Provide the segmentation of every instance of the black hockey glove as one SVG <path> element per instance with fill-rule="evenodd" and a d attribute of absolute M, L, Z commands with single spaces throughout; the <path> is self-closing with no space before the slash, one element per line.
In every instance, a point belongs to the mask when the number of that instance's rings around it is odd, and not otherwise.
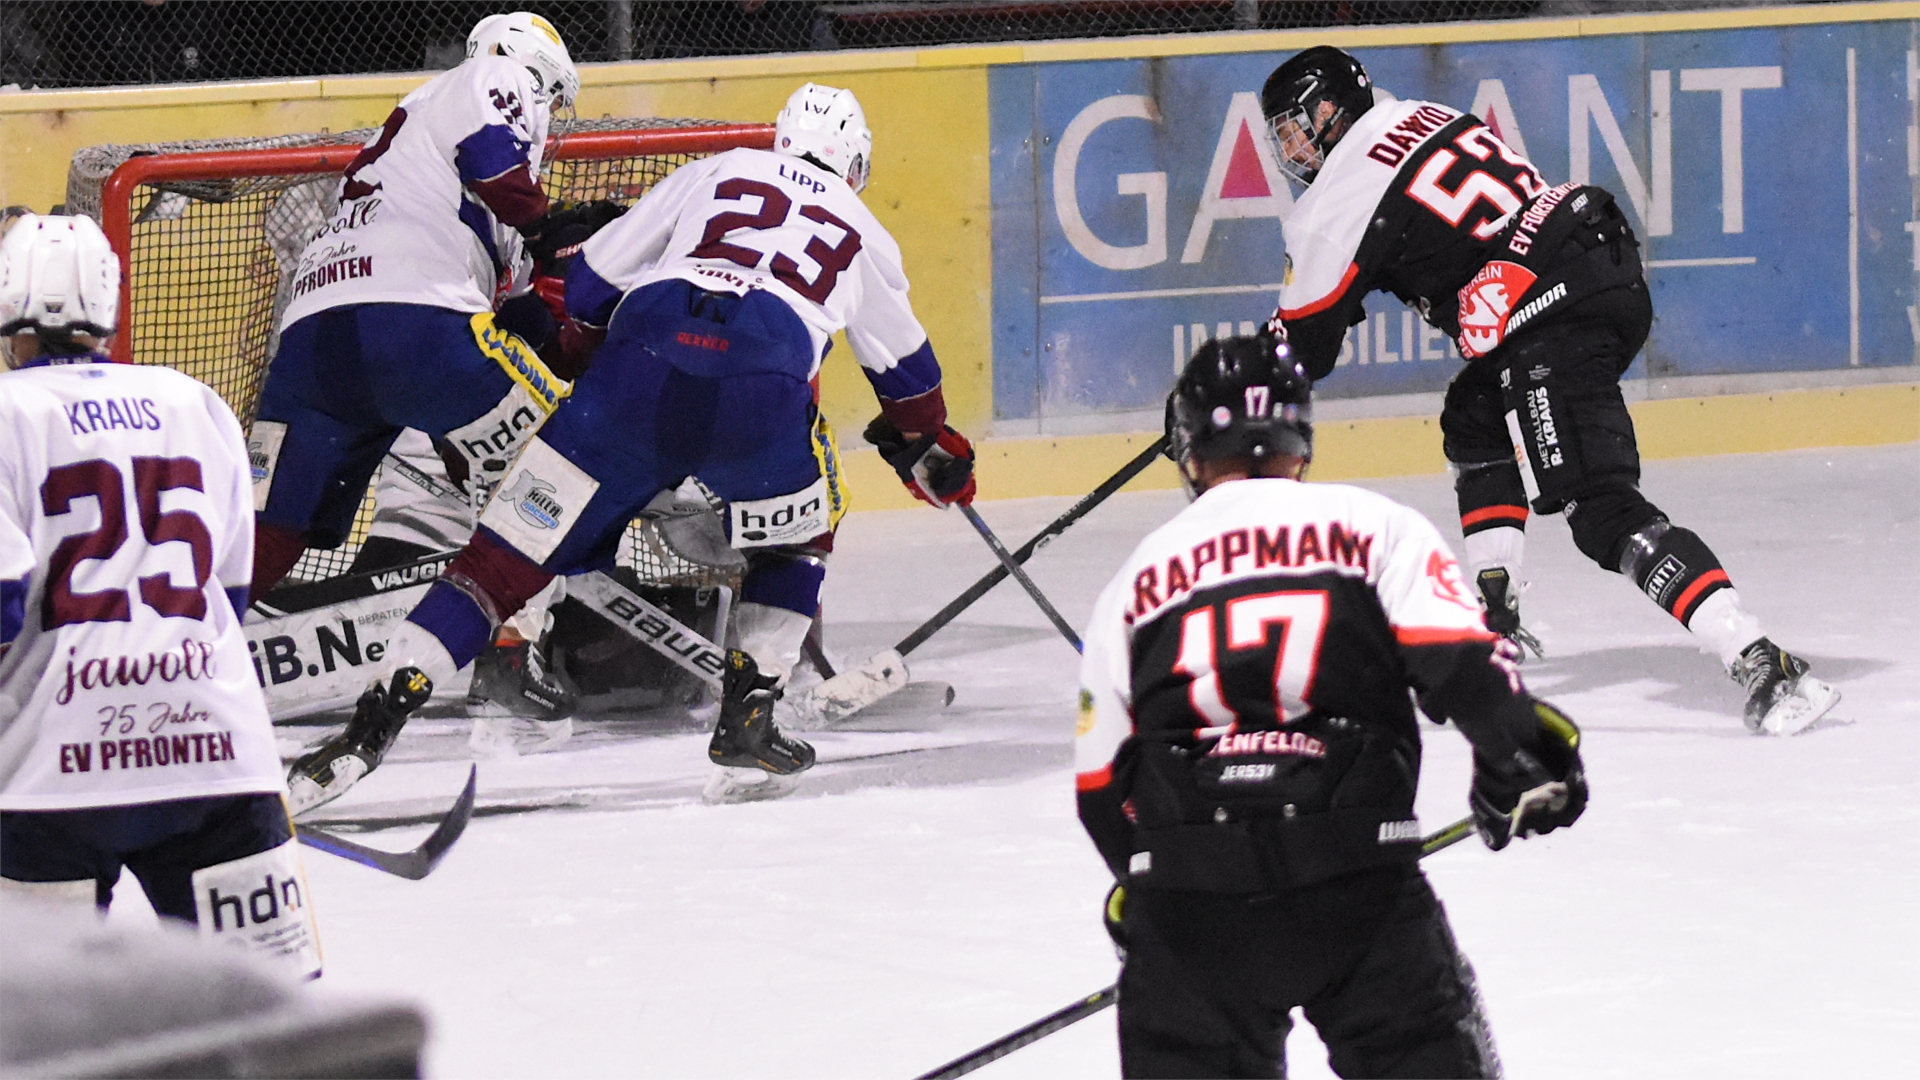
<path fill-rule="evenodd" d="M 584 203 L 564 204 L 556 207 L 548 214 L 538 232 L 528 241 L 528 252 L 534 261 L 537 275 L 564 277 L 567 263 L 587 239 L 625 213 L 626 207 L 607 199 Z"/>
<path fill-rule="evenodd" d="M 973 472 L 975 453 L 971 443 L 950 425 L 910 440 L 883 414 L 868 425 L 863 434 L 916 497 L 938 509 L 953 503 L 969 506 L 977 491 Z"/>
<path fill-rule="evenodd" d="M 1579 752 L 1580 732 L 1575 724 L 1552 705 L 1536 700 L 1531 704 L 1540 725 L 1533 746 L 1516 751 L 1508 762 L 1493 762 L 1476 751 L 1469 805 L 1483 840 L 1490 849 L 1501 850 L 1514 838 L 1542 834 L 1574 823 L 1580 817 L 1588 800 L 1588 789 Z"/>
<path fill-rule="evenodd" d="M 1121 961 L 1125 962 L 1129 941 L 1124 925 L 1124 907 L 1126 899 L 1126 890 L 1123 883 L 1115 883 L 1109 891 L 1103 903 L 1103 923 Z"/>

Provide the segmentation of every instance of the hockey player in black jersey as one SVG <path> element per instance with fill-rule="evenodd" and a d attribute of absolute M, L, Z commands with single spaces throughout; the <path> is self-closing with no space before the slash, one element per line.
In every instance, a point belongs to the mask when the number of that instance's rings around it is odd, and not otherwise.
<path fill-rule="evenodd" d="M 1296 357 L 1315 381 L 1331 373 L 1348 327 L 1364 319 L 1363 296 L 1375 290 L 1389 291 L 1456 340 L 1468 363 L 1448 388 L 1441 417 L 1445 453 L 1454 471 L 1468 566 L 1493 630 L 1540 651 L 1519 620 L 1517 582 L 1528 514 L 1565 512 L 1576 546 L 1603 568 L 1621 573 L 1714 651 L 1749 695 L 1744 720 L 1754 732 L 1794 735 L 1837 703 L 1837 691 L 1807 674 L 1807 663 L 1773 644 L 1741 602 L 1719 560 L 1698 535 L 1677 525 L 1641 494 L 1635 430 L 1617 383 L 1648 335 L 1653 314 L 1635 237 L 1610 193 L 1592 185 L 1552 185 L 1477 118 L 1429 101 L 1376 101 L 1362 65 L 1340 49 L 1321 46 L 1297 54 L 1273 72 L 1262 90 L 1262 105 L 1283 169 L 1307 187 L 1284 227 L 1288 264 L 1274 323 L 1285 328 Z"/>
<path fill-rule="evenodd" d="M 1313 451 L 1308 382 L 1277 341 L 1264 335 L 1208 342 L 1187 365 L 1168 407 L 1169 442 L 1196 501 L 1140 544 L 1100 596 L 1086 631 L 1076 762 L 1079 816 L 1119 883 L 1108 922 L 1126 949 L 1119 996 L 1121 1060 L 1125 1076 L 1282 1076 L 1289 1009 L 1302 1007 L 1342 1077 L 1490 1077 L 1500 1071 L 1472 972 L 1455 946 L 1444 912 L 1418 867 L 1422 833 L 1413 812 L 1422 745 L 1410 690 L 1430 718 L 1452 720 L 1476 751 L 1470 804 L 1488 846 L 1573 824 L 1588 798 L 1575 724 L 1521 687 L 1512 645 L 1488 631 L 1441 535 L 1421 514 L 1359 487 L 1298 482 Z"/>

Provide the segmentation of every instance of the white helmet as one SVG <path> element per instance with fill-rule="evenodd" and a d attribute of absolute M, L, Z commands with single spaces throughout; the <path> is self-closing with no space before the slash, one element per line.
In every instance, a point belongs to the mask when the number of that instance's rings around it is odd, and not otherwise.
<path fill-rule="evenodd" d="M 806 157 L 844 179 L 856 194 L 865 188 L 870 170 L 872 138 L 861 107 L 852 91 L 808 83 L 794 92 L 776 119 L 775 151 L 795 156 Z"/>
<path fill-rule="evenodd" d="M 489 15 L 474 26 L 467 41 L 467 56 L 501 55 L 524 65 L 534 74 L 546 101 L 556 107 L 569 106 L 576 100 L 581 85 L 578 71 L 557 31 L 549 21 L 531 12 Z"/>
<path fill-rule="evenodd" d="M 19 217 L 0 243 L 0 335 L 8 336 L 33 330 L 43 341 L 83 334 L 104 339 L 115 331 L 119 309 L 120 264 L 104 233 L 92 219 L 79 216 L 41 216 L 28 214 Z"/>

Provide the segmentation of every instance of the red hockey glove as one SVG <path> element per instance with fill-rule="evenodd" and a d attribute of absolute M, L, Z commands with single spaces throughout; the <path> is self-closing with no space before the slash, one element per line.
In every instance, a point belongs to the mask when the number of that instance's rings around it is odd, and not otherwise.
<path fill-rule="evenodd" d="M 972 444 L 950 425 L 938 431 L 916 436 L 904 434 L 883 415 L 869 424 L 863 437 L 878 449 L 881 455 L 916 497 L 939 509 L 951 504 L 970 505 L 976 495 L 976 483 L 973 474 L 975 455 Z"/>
<path fill-rule="evenodd" d="M 532 280 L 532 288 L 553 316 L 556 322 L 563 325 L 568 321 L 565 303 L 565 281 L 563 277 L 536 273 Z"/>

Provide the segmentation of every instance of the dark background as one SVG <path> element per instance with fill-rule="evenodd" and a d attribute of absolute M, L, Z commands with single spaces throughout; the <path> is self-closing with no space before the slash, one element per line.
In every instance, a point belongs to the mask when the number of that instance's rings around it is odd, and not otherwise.
<path fill-rule="evenodd" d="M 702 0 L 698 2 L 646 2 L 642 0 L 382 0 L 94 0 L 87 2 L 0 0 L 0 85 L 54 88 L 295 77 L 446 69 L 463 58 L 465 36 L 480 18 L 498 11 L 533 10 L 556 24 L 577 62 L 1131 35 L 1506 18 L 1676 5 L 1571 3 L 1548 0 L 948 0 L 893 2 L 813 2 L 809 0 Z"/>

